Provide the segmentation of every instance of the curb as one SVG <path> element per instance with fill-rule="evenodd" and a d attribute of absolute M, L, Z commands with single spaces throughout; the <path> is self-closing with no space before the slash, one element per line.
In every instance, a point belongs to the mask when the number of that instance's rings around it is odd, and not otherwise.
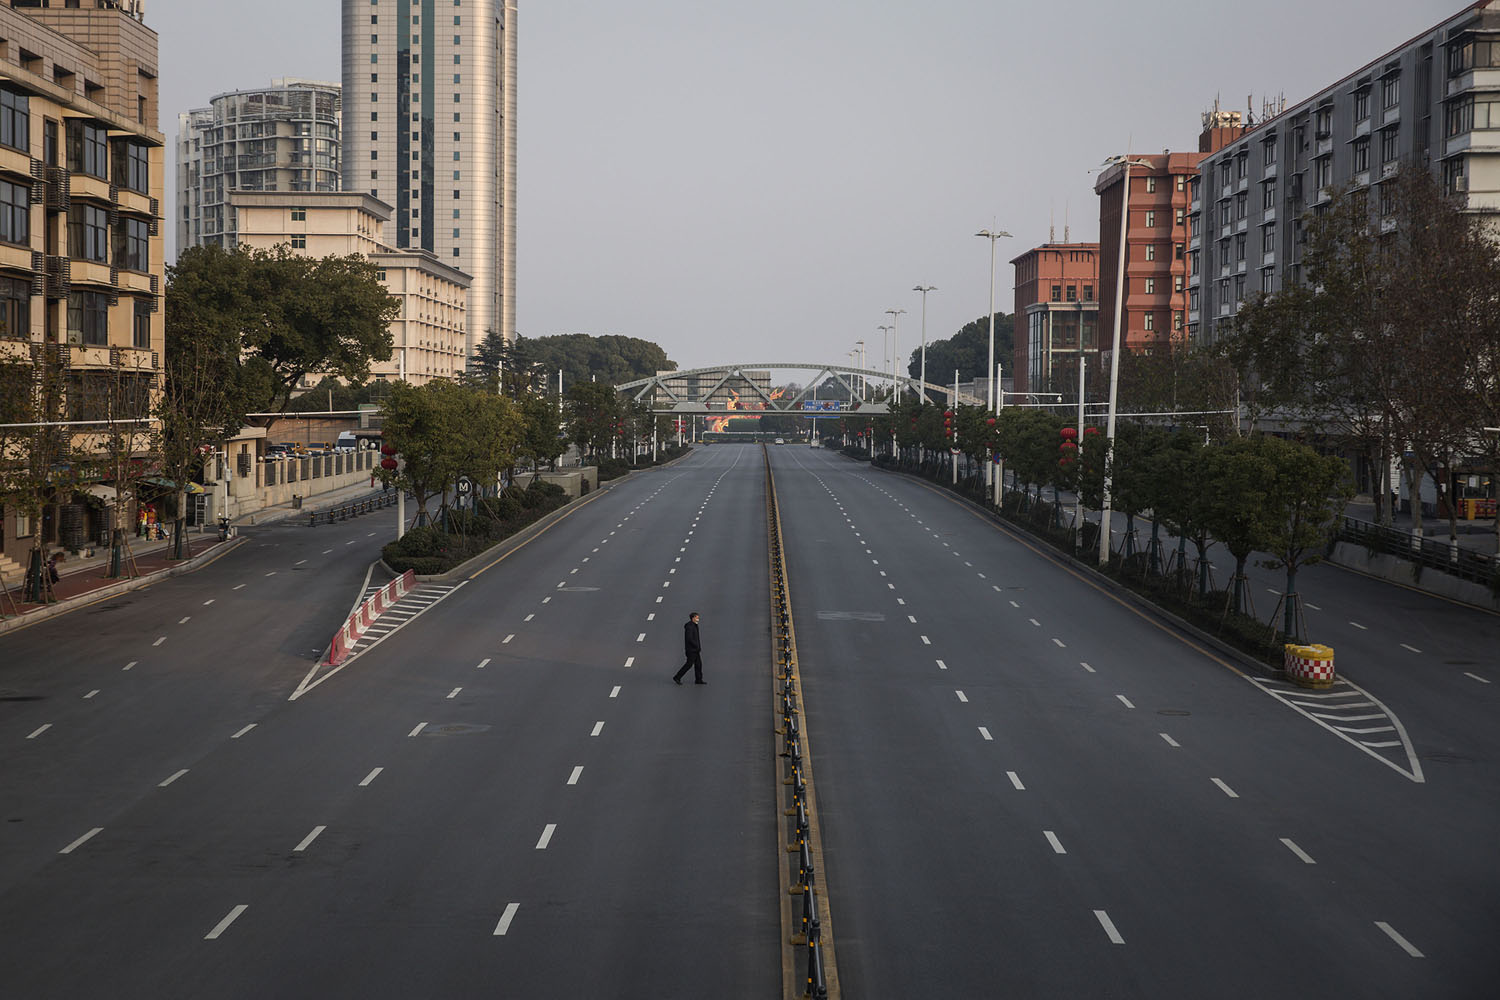
<path fill-rule="evenodd" d="M 0 620 L 0 634 L 20 629 L 108 599 L 130 591 L 144 588 L 157 581 L 191 572 L 218 559 L 249 541 L 247 537 L 241 536 L 223 545 L 192 557 L 182 563 L 113 584 L 16 616 Z"/>

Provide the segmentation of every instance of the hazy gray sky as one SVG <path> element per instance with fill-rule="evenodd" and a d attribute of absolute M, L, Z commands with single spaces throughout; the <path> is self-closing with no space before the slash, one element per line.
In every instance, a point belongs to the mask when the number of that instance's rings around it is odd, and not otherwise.
<path fill-rule="evenodd" d="M 996 307 L 1012 310 L 1014 256 L 1047 239 L 1051 216 L 1060 240 L 1066 214 L 1074 241 L 1098 239 L 1098 209 L 1090 169 L 1131 142 L 1134 152 L 1195 149 L 1201 114 L 1217 97 L 1230 110 L 1280 95 L 1295 103 L 1462 8 L 1463 0 L 1257 0 L 1078 0 L 1044 3 L 1015 0 L 934 0 L 900 5 L 877 0 L 633 0 L 519 0 L 518 332 L 529 337 L 571 332 L 636 336 L 658 342 L 682 368 L 727 362 L 841 362 L 859 338 L 867 341 L 869 366 L 879 367 L 884 310 L 899 307 L 902 355 L 919 341 L 920 283 L 939 286 L 928 297 L 928 337 L 940 339 L 987 311 L 988 243 L 971 234 L 991 225 L 1015 234 L 1000 244 Z M 161 34 L 162 128 L 174 140 L 177 114 L 223 91 L 264 85 L 276 76 L 340 80 L 340 5 L 334 0 L 150 0 L 146 22 Z"/>

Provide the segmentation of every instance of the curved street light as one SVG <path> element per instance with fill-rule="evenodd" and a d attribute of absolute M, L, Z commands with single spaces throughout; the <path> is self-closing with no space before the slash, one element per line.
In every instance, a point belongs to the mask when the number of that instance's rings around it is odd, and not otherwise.
<path fill-rule="evenodd" d="M 926 358 L 925 354 L 926 344 L 925 331 L 926 309 L 926 294 L 932 290 L 936 290 L 936 286 L 918 284 L 912 289 L 922 294 L 921 331 L 921 355 L 919 377 L 919 392 L 921 401 L 924 405 L 927 401 L 926 394 Z"/>

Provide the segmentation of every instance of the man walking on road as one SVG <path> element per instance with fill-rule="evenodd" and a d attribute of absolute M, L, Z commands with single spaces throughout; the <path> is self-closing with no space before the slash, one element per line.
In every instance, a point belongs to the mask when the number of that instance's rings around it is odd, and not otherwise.
<path fill-rule="evenodd" d="M 691 613 L 688 620 L 684 625 L 685 662 L 681 668 L 673 677 L 674 682 L 680 685 L 683 677 L 691 666 L 695 672 L 695 684 L 706 684 L 702 675 L 701 646 L 699 630 L 699 615 L 696 611 Z"/>

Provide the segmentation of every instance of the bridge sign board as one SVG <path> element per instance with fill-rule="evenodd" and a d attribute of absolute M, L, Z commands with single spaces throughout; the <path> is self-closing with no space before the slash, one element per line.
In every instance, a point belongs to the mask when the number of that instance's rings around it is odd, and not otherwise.
<path fill-rule="evenodd" d="M 803 400 L 801 404 L 804 417 L 813 419 L 834 417 L 841 416 L 844 409 L 844 401 L 835 399 L 823 400 Z"/>

